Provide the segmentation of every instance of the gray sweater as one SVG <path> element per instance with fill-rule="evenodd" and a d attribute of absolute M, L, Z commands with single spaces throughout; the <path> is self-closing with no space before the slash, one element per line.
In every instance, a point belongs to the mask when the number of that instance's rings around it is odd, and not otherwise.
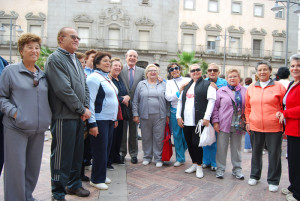
<path fill-rule="evenodd" d="M 50 105 L 53 115 L 52 119 L 78 119 L 85 111 L 85 107 L 88 108 L 89 106 L 89 93 L 87 85 L 86 85 L 84 72 L 78 59 L 76 57 L 77 66 L 77 70 L 71 58 L 70 53 L 65 50 L 59 48 L 52 54 L 51 54 L 47 60 L 45 68 L 46 77 L 47 77 L 49 85 L 49 99 Z"/>

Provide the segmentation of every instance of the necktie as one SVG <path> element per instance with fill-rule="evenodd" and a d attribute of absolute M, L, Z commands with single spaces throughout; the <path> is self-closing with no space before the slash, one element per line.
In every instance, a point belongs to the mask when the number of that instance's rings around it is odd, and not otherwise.
<path fill-rule="evenodd" d="M 130 68 L 130 81 L 129 79 L 130 89 L 131 89 L 134 81 L 133 74 L 133 68 Z"/>

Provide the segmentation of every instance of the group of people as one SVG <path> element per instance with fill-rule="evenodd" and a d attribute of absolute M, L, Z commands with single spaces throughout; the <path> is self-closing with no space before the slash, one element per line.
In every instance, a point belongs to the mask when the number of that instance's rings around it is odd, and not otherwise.
<path fill-rule="evenodd" d="M 4 136 L 4 196 L 6 201 L 25 200 L 34 201 L 32 194 L 35 188 L 39 174 L 43 149 L 44 133 L 49 126 L 52 134 L 51 155 L 50 159 L 52 200 L 65 200 L 65 195 L 70 194 L 85 198 L 91 193 L 82 186 L 82 181 L 90 180 L 82 174 L 83 164 L 92 160 L 92 168 L 90 185 L 104 191 L 112 181 L 106 175 L 107 168 L 113 169 L 112 163 L 123 164 L 128 151 L 133 164 L 138 163 L 137 125 L 140 124 L 142 136 L 143 165 L 148 165 L 153 161 L 158 168 L 163 166 L 162 154 L 165 125 L 169 123 L 173 136 L 176 156 L 175 167 L 185 164 L 185 152 L 187 148 L 193 164 L 184 173 L 196 173 L 197 178 L 203 178 L 203 168 L 210 167 L 212 171 L 216 171 L 216 178 L 224 179 L 228 146 L 230 145 L 232 167 L 232 175 L 238 179 L 243 180 L 241 150 L 242 137 L 245 132 L 240 124 L 244 122 L 252 146 L 251 173 L 247 184 L 256 185 L 261 178 L 263 149 L 267 147 L 269 160 L 268 177 L 269 191 L 277 192 L 281 174 L 281 147 L 284 124 L 288 142 L 288 158 L 290 186 L 282 191 L 286 195 L 288 200 L 300 200 L 300 175 L 298 171 L 300 164 L 297 160 L 300 140 L 300 108 L 299 104 L 300 55 L 293 55 L 290 60 L 290 71 L 294 80 L 285 88 L 281 83 L 271 79 L 272 67 L 267 61 L 258 62 L 256 69 L 257 81 L 246 88 L 240 84 L 241 78 L 239 70 L 234 68 L 228 70 L 224 79 L 219 77 L 219 67 L 213 63 L 208 66 L 208 77 L 203 79 L 202 70 L 198 64 L 189 65 L 190 78 L 181 77 L 182 67 L 176 63 L 170 63 L 167 68 L 170 79 L 166 81 L 159 76 L 160 69 L 158 64 L 150 64 L 144 69 L 137 66 L 138 56 L 136 50 L 130 50 L 125 54 L 126 64 L 122 64 L 120 58 L 114 58 L 107 52 L 88 50 L 84 56 L 77 53 L 80 38 L 74 28 L 64 27 L 58 32 L 57 39 L 59 47 L 47 60 L 44 73 L 35 63 L 40 56 L 41 38 L 31 33 L 23 34 L 18 41 L 18 49 L 22 58 L 21 62 L 6 66 L 1 74 L 0 83 L 0 109 L 3 114 Z M 196 128 L 203 128 L 213 124 L 217 141 L 211 145 L 203 147 L 199 146 L 200 135 L 196 133 Z M 90 134 L 84 136 L 84 129 Z"/>

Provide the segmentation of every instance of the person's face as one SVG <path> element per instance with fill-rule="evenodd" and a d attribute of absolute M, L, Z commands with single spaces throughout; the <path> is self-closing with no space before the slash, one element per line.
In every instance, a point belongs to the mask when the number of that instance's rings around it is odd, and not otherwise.
<path fill-rule="evenodd" d="M 171 68 L 169 69 L 170 75 L 171 73 L 172 78 L 176 78 L 180 77 L 180 72 L 181 74 L 180 68 L 181 67 L 179 67 L 175 64 L 173 64 Z"/>
<path fill-rule="evenodd" d="M 233 86 L 237 86 L 239 84 L 240 80 L 240 78 L 237 72 L 232 72 L 228 74 L 227 81 L 229 85 Z"/>
<path fill-rule="evenodd" d="M 29 43 L 24 45 L 24 47 L 20 52 L 20 53 L 22 56 L 23 60 L 31 63 L 35 63 L 38 59 L 40 55 L 40 46 L 38 42 L 29 42 Z"/>
<path fill-rule="evenodd" d="M 85 68 L 86 63 L 85 65 L 85 60 L 86 59 L 83 58 L 79 59 L 79 60 L 83 68 Z"/>
<path fill-rule="evenodd" d="M 115 61 L 111 64 L 112 66 L 111 67 L 111 71 L 112 75 L 114 75 L 118 76 L 120 74 L 122 67 L 120 62 L 119 61 Z"/>
<path fill-rule="evenodd" d="M 290 64 L 290 70 L 292 77 L 296 80 L 300 80 L 300 60 L 292 60 Z"/>
<path fill-rule="evenodd" d="M 208 75 L 209 79 L 214 80 L 212 81 L 216 81 L 218 79 L 219 73 L 220 75 L 219 68 L 216 66 L 212 66 L 214 65 L 210 66 L 209 66 L 207 70 Z"/>
<path fill-rule="evenodd" d="M 192 66 L 190 70 L 190 75 L 193 80 L 197 80 L 202 76 L 202 72 L 200 67 L 198 66 Z"/>
<path fill-rule="evenodd" d="M 266 64 L 262 64 L 258 66 L 257 69 L 257 75 L 259 79 L 261 82 L 265 82 L 269 80 L 270 78 L 271 71 L 270 71 L 268 66 Z"/>
<path fill-rule="evenodd" d="M 93 66 L 93 61 L 96 53 L 92 53 L 92 55 L 91 53 L 86 61 L 86 63 L 87 67 L 88 67 L 92 68 Z"/>
<path fill-rule="evenodd" d="M 69 28 L 66 28 L 65 31 L 60 38 L 60 47 L 66 50 L 70 53 L 73 54 L 78 48 L 79 43 L 80 39 L 78 36 L 77 32 L 73 29 Z"/>
<path fill-rule="evenodd" d="M 128 52 L 128 53 L 126 57 L 126 61 L 128 66 L 133 67 L 136 65 L 138 57 L 137 53 L 135 51 L 132 51 Z"/>
<path fill-rule="evenodd" d="M 105 72 L 110 72 L 111 68 L 110 58 L 108 56 L 104 56 L 101 60 L 99 64 L 96 64 L 96 66 L 99 70 L 100 69 Z"/>
<path fill-rule="evenodd" d="M 149 79 L 157 79 L 158 77 L 158 72 L 156 67 L 150 67 L 147 73 L 148 80 Z"/>

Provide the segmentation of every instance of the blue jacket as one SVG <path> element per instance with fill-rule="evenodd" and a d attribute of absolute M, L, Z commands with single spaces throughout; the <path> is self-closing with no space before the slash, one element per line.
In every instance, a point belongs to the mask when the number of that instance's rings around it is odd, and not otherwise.
<path fill-rule="evenodd" d="M 226 80 L 222 78 L 218 78 L 216 84 L 219 89 L 224 86 L 227 86 L 227 81 Z M 204 80 L 208 80 L 211 81 L 209 80 L 211 79 L 207 78 Z"/>

